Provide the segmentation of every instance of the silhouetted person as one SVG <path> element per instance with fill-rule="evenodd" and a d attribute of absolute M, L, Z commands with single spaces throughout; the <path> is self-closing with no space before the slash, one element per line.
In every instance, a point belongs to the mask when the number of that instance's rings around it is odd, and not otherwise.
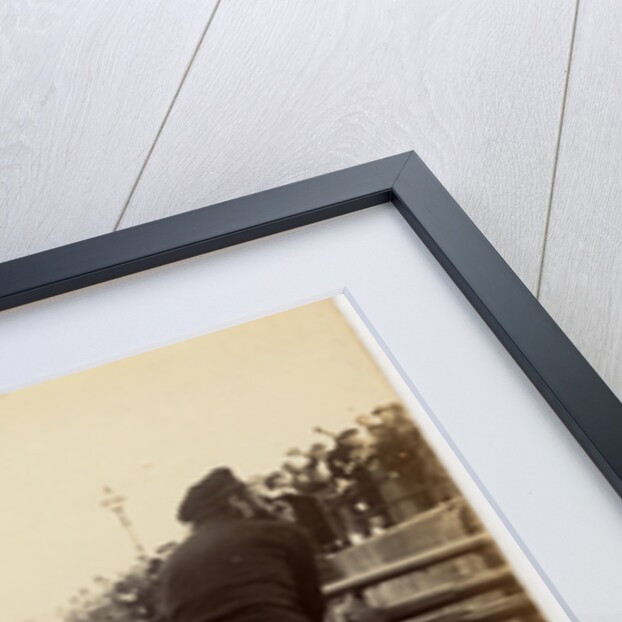
<path fill-rule="evenodd" d="M 252 496 L 243 483 L 236 479 L 228 468 L 215 470 L 189 490 L 179 509 L 178 520 L 192 526 L 193 532 L 166 562 L 162 577 L 164 610 L 172 622 L 321 622 L 325 606 L 318 579 L 313 548 L 306 533 L 293 523 L 271 518 Z"/>

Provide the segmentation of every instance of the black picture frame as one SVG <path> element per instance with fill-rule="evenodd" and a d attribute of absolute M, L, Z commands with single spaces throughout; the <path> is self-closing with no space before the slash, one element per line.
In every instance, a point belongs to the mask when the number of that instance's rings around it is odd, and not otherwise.
<path fill-rule="evenodd" d="M 0 311 L 162 265 L 384 203 L 391 202 L 431 252 L 621 497 L 622 492 L 622 404 L 423 162 L 411 151 L 122 230 L 35 254 L 0 264 Z"/>

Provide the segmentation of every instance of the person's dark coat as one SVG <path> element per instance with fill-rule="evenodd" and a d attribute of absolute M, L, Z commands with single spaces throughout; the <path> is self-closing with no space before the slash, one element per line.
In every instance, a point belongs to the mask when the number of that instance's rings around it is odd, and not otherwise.
<path fill-rule="evenodd" d="M 320 590 L 312 545 L 306 533 L 294 524 L 275 520 L 223 518 L 206 521 L 175 551 L 165 566 L 162 577 L 164 609 L 172 622 L 321 622 L 324 612 L 324 600 Z"/>

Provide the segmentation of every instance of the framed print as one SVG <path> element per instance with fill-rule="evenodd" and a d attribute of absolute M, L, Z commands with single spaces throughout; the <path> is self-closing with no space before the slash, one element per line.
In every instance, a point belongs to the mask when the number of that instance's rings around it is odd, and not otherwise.
<path fill-rule="evenodd" d="M 330 620 L 617 620 L 622 608 L 615 586 L 622 545 L 621 477 L 622 405 L 414 153 L 408 153 L 1 264 L 0 295 L 2 470 L 10 513 L 3 519 L 3 556 L 11 565 L 2 581 L 14 619 L 96 621 L 96 615 L 124 615 L 138 602 L 129 619 L 158 620 L 151 592 L 168 593 L 153 568 L 175 568 L 187 534 L 174 529 L 175 503 L 203 508 L 200 492 L 232 484 L 235 512 L 247 511 L 247 493 L 285 514 L 308 531 L 323 564 L 318 583 Z M 66 550 L 67 572 L 50 573 L 48 566 Z M 175 606 L 169 604 L 168 617 L 186 622 Z M 296 619 L 321 619 L 317 609 Z"/>

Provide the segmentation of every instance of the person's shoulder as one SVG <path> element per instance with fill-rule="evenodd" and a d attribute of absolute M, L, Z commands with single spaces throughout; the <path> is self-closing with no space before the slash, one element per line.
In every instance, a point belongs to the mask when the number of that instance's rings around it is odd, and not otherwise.
<path fill-rule="evenodd" d="M 277 518 L 273 519 L 262 519 L 264 518 L 252 520 L 254 529 L 267 533 L 280 535 L 283 537 L 308 537 L 306 530 L 297 524 L 287 520 Z"/>
<path fill-rule="evenodd" d="M 271 521 L 271 524 L 269 528 L 272 534 L 277 538 L 296 548 L 302 547 L 307 548 L 311 545 L 311 537 L 307 529 L 293 522 L 284 520 Z"/>

